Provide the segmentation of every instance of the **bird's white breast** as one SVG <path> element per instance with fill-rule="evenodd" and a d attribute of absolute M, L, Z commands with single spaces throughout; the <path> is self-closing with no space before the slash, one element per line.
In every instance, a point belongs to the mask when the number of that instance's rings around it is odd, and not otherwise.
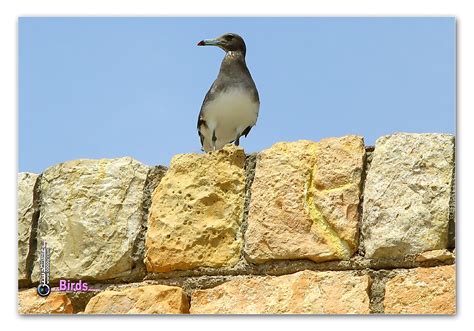
<path fill-rule="evenodd" d="M 206 104 L 203 115 L 207 125 L 207 129 L 203 133 L 206 140 L 211 141 L 213 129 L 217 137 L 216 148 L 220 149 L 226 144 L 236 139 L 247 127 L 256 125 L 259 109 L 259 103 L 255 101 L 252 95 L 244 89 L 238 88 L 233 89 L 229 89 L 224 92 L 220 93 L 213 99 Z"/>

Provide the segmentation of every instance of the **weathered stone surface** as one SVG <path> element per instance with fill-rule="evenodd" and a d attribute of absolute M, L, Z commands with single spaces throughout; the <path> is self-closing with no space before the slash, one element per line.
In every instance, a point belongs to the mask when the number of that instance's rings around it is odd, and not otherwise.
<path fill-rule="evenodd" d="M 428 251 L 418 254 L 415 259 L 417 262 L 434 261 L 432 260 L 441 261 L 445 261 L 454 259 L 454 254 L 449 251 L 445 249 L 441 250 L 438 250 Z"/>
<path fill-rule="evenodd" d="M 242 243 L 240 228 L 243 213 L 245 178 L 245 155 L 243 149 L 228 144 L 224 149 L 212 153 L 202 154 L 185 154 L 174 156 L 168 171 L 154 192 L 148 220 L 145 263 L 149 272 L 167 272 L 173 270 L 187 270 L 202 266 L 211 267 L 230 266 L 238 262 Z"/>
<path fill-rule="evenodd" d="M 195 314 L 369 314 L 369 301 L 368 290 L 370 281 L 367 275 L 358 276 L 351 272 L 323 272 L 303 271 L 294 274 L 275 277 L 270 276 L 245 278 L 240 277 L 213 288 L 205 290 L 198 290 L 192 293 L 190 313 Z"/>
<path fill-rule="evenodd" d="M 371 167 L 365 184 L 362 232 L 364 240 L 365 256 L 373 258 L 379 258 L 386 257 L 391 258 L 400 257 L 411 254 L 416 254 L 429 250 L 443 249 L 447 247 L 448 237 L 449 206 L 453 168 L 454 136 L 446 134 L 416 134 L 399 133 L 382 137 L 377 140 Z"/>
<path fill-rule="evenodd" d="M 30 239 L 32 232 L 33 221 L 37 210 L 37 203 L 34 199 L 34 189 L 38 178 L 37 174 L 23 172 L 18 174 L 17 178 L 18 182 L 18 280 L 21 282 L 27 282 L 29 277 L 27 270 L 27 258 L 30 253 Z"/>
<path fill-rule="evenodd" d="M 245 251 L 249 260 L 258 264 L 273 259 L 297 259 L 306 258 L 317 262 L 340 259 L 348 259 L 358 248 L 358 207 L 361 193 L 360 188 L 365 152 L 363 138 L 356 136 L 324 139 L 319 142 L 303 141 L 288 143 L 278 143 L 258 154 L 255 176 L 252 188 L 247 230 L 245 234 Z"/>
<path fill-rule="evenodd" d="M 32 279 L 39 280 L 39 267 L 40 249 L 43 239 L 51 249 L 51 280 L 65 279 L 102 280 L 128 276 L 134 267 L 133 252 L 134 243 L 140 231 L 144 219 L 142 202 L 148 167 L 129 157 L 114 159 L 86 160 L 77 160 L 59 164 L 49 168 L 43 173 L 40 181 L 41 197 L 41 207 L 38 225 L 38 245 Z"/>
<path fill-rule="evenodd" d="M 429 268 L 418 268 L 409 270 L 401 273 L 390 280 L 386 284 L 384 304 L 385 309 L 385 313 L 394 314 L 455 314 L 456 310 L 455 269 L 454 265 Z"/>
<path fill-rule="evenodd" d="M 84 313 L 89 314 L 180 314 L 189 312 L 189 302 L 184 292 L 179 287 L 159 285 L 145 285 L 142 286 L 114 291 L 104 291 L 93 297 L 86 306 Z"/>
<path fill-rule="evenodd" d="M 18 314 L 73 314 L 73 307 L 67 295 L 68 294 L 57 292 L 51 292 L 49 296 L 45 297 L 42 297 L 37 294 L 36 287 L 28 290 L 22 291 L 18 293 Z"/>

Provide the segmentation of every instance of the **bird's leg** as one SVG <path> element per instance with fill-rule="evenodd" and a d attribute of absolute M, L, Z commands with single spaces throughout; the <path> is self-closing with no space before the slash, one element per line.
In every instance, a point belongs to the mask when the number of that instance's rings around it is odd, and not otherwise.
<path fill-rule="evenodd" d="M 238 135 L 234 142 L 235 146 L 239 146 L 240 140 L 239 142 L 240 138 L 240 134 L 239 137 Z"/>
<path fill-rule="evenodd" d="M 215 134 L 215 130 L 213 130 L 212 141 L 213 150 L 215 151 L 216 149 L 216 142 L 217 138 Z"/>

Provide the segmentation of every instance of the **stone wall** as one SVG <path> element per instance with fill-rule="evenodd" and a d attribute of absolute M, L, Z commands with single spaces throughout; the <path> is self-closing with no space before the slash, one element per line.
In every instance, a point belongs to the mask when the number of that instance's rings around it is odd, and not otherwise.
<path fill-rule="evenodd" d="M 18 175 L 18 245 L 19 313 L 160 314 L 190 313 L 195 314 L 304 314 L 455 314 L 454 177 L 454 136 L 446 134 L 415 134 L 399 133 L 379 138 L 374 148 L 365 146 L 362 136 L 349 136 L 313 141 L 281 142 L 257 154 L 246 155 L 242 149 L 231 145 L 213 153 L 175 155 L 168 168 L 146 166 L 130 158 L 70 161 L 50 167 L 41 174 L 22 173 Z M 34 290 L 40 279 L 39 267 L 40 247 L 44 240 L 52 250 L 50 263 L 53 292 L 46 298 L 39 297 Z M 60 280 L 87 282 L 93 292 L 59 292 L 57 287 Z"/>

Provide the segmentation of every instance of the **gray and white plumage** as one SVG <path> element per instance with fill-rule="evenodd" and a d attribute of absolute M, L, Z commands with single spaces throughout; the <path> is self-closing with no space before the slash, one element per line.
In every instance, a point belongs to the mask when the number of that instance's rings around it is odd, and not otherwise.
<path fill-rule="evenodd" d="M 242 38 L 235 33 L 227 33 L 215 39 L 198 42 L 198 46 L 218 46 L 227 53 L 222 61 L 218 76 L 205 96 L 198 118 L 197 128 L 203 150 L 207 152 L 220 149 L 230 142 L 238 145 L 242 134 L 246 137 L 257 121 L 260 105 L 258 91 L 245 62 L 246 46 Z"/>

